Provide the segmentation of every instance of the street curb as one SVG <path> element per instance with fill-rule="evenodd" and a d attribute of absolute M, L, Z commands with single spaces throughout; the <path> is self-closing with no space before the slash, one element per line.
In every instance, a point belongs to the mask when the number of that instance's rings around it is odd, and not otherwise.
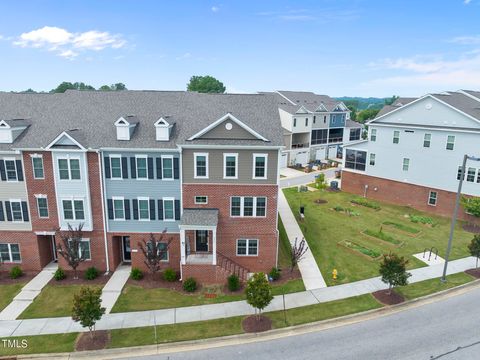
<path fill-rule="evenodd" d="M 258 342 L 277 339 L 340 327 L 391 315 L 463 294 L 480 287 L 480 278 L 468 283 L 398 304 L 348 315 L 315 322 L 272 330 L 266 332 L 249 334 L 240 334 L 214 338 L 176 342 L 171 343 L 92 351 L 50 354 L 41 354 L 2 356 L 0 359 L 53 359 L 57 360 L 90 359 L 116 359 L 120 357 L 143 356 L 198 350 Z"/>

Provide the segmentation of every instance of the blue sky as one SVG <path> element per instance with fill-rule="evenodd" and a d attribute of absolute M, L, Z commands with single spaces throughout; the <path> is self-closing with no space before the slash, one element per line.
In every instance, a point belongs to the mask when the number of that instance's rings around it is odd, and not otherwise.
<path fill-rule="evenodd" d="M 144 1 L 140 0 L 64 1 L 33 0 L 29 1 L 1 1 L 0 6 L 0 90 L 49 90 L 62 81 L 82 81 L 97 86 L 123 81 L 129 89 L 183 90 L 191 75 L 210 74 L 222 80 L 230 92 L 249 92 L 275 90 L 303 90 L 336 96 L 389 96 L 393 94 L 417 96 L 428 92 L 480 88 L 480 0 L 364 1 L 321 0 L 317 1 L 225 1 Z"/>

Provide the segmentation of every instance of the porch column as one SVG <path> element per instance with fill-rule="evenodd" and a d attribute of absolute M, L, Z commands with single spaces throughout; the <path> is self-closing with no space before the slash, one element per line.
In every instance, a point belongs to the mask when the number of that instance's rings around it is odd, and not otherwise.
<path fill-rule="evenodd" d="M 216 226 L 212 231 L 212 242 L 213 248 L 212 253 L 212 264 L 215 265 L 217 264 L 217 257 L 216 234 Z"/>
<path fill-rule="evenodd" d="M 186 260 L 185 241 L 185 230 L 181 228 L 180 231 L 180 246 L 181 260 L 181 264 L 184 265 L 186 264 Z"/>

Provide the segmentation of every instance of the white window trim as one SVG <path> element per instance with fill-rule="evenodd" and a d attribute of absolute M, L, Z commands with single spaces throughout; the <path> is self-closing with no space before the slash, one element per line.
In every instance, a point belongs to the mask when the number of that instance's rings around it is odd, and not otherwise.
<path fill-rule="evenodd" d="M 150 198 L 148 197 L 137 197 L 138 205 L 138 221 L 150 221 L 150 216 L 151 212 L 150 205 Z M 141 213 L 140 206 L 140 201 L 147 201 L 148 209 L 148 218 L 146 219 L 141 219 L 140 214 Z"/>
<path fill-rule="evenodd" d="M 24 220 L 22 204 L 22 200 L 20 199 L 9 199 L 10 204 L 10 208 L 11 212 L 12 222 L 19 223 L 26 221 Z M 18 203 L 20 204 L 20 208 L 22 219 L 23 220 L 15 220 L 13 214 L 13 209 L 12 204 L 14 203 Z"/>
<path fill-rule="evenodd" d="M 252 179 L 262 179 L 264 180 L 268 178 L 268 154 L 256 153 L 255 153 L 251 156 L 253 156 L 253 164 Z M 256 164 L 256 159 L 260 157 L 264 157 L 265 161 L 264 177 L 257 177 L 255 176 Z"/>
<path fill-rule="evenodd" d="M 437 206 L 438 198 L 438 192 L 436 191 L 430 190 L 429 193 L 427 200 L 427 205 L 432 206 Z M 431 204 L 430 202 L 431 196 L 432 193 L 436 193 L 435 202 L 435 204 Z"/>
<path fill-rule="evenodd" d="M 173 181 L 174 179 L 174 156 L 172 155 L 163 155 L 161 156 L 162 170 L 162 180 L 169 181 Z M 172 171 L 172 173 L 171 171 L 172 177 L 170 178 L 165 178 L 164 175 L 164 168 L 165 170 L 164 163 L 164 159 L 171 159 L 172 168 L 171 166 Z"/>
<path fill-rule="evenodd" d="M 111 154 L 110 156 L 109 154 L 110 170 L 110 179 L 113 180 L 123 180 L 123 171 L 122 156 L 119 154 Z M 112 162 L 112 158 L 114 158 L 119 159 L 120 163 L 120 177 L 115 177 L 114 178 L 112 168 L 113 170 Z M 148 175 L 148 163 L 147 165 L 147 177 Z"/>
<path fill-rule="evenodd" d="M 370 138 L 369 136 L 370 141 L 375 142 L 376 142 L 377 136 L 377 129 L 372 129 L 370 133 Z M 371 138 L 374 137 L 374 139 Z"/>
<path fill-rule="evenodd" d="M 456 137 L 455 135 L 447 135 L 446 145 L 445 149 L 451 151 L 453 151 L 455 149 L 455 145 Z M 452 149 L 448 149 L 448 145 L 450 144 L 449 139 L 449 137 L 453 137 L 453 142 L 450 143 L 454 146 L 453 147 Z"/>
<path fill-rule="evenodd" d="M 164 262 L 166 263 L 169 262 L 169 249 L 167 249 L 166 254 L 167 254 L 167 258 L 166 259 L 162 259 L 159 261 Z M 168 244 L 165 242 L 159 241 L 155 242 L 157 243 L 157 246 L 158 248 L 158 244 L 161 243 Z"/>
<path fill-rule="evenodd" d="M 172 222 L 176 221 L 175 218 L 175 198 L 173 197 L 164 197 L 162 198 L 163 208 L 163 221 L 168 222 Z M 166 219 L 165 214 L 165 201 L 172 201 L 173 205 L 173 219 Z"/>
<path fill-rule="evenodd" d="M 231 196 L 230 199 L 230 217 L 237 218 L 266 218 L 267 216 L 267 206 L 268 200 L 267 196 Z M 244 198 L 246 198 L 247 197 L 252 197 L 253 199 L 253 211 L 252 216 L 245 216 L 244 213 Z M 257 216 L 257 198 L 265 198 L 265 215 L 259 216 Z M 240 215 L 232 215 L 232 202 L 234 197 L 239 197 L 240 199 Z"/>
<path fill-rule="evenodd" d="M 47 195 L 37 194 L 39 195 L 34 195 L 36 199 L 36 201 L 38 217 L 42 219 L 48 219 L 50 214 L 48 204 L 48 199 Z M 46 217 L 42 217 L 40 214 L 40 210 L 39 206 L 38 199 L 45 199 L 47 203 L 47 212 L 48 216 Z"/>
<path fill-rule="evenodd" d="M 368 161 L 369 166 L 375 166 L 376 164 L 376 153 L 369 153 L 369 163 Z M 373 157 L 373 165 L 372 162 L 372 155 Z"/>
<path fill-rule="evenodd" d="M 18 172 L 16 160 L 18 160 L 15 158 L 4 158 L 3 160 L 5 164 L 5 173 L 7 182 L 19 182 L 18 177 Z M 15 168 L 15 180 L 9 180 L 8 177 L 8 172 L 6 168 L 6 161 L 13 161 Z"/>
<path fill-rule="evenodd" d="M 19 243 L 3 243 L 2 241 L 2 244 L 7 245 L 10 259 L 8 260 L 10 261 L 6 261 L 3 263 L 22 263 L 22 257 L 21 248 L 21 244 Z M 21 260 L 13 260 L 12 256 L 11 245 L 13 245 L 13 244 L 17 245 L 19 249 L 20 259 Z"/>
<path fill-rule="evenodd" d="M 135 164 L 136 180 L 145 181 L 145 180 L 149 180 L 148 177 L 148 156 L 146 155 L 135 155 L 135 160 L 136 158 Z M 138 159 L 145 159 L 146 169 L 146 177 L 144 178 L 139 178 L 138 173 Z"/>
<path fill-rule="evenodd" d="M 194 178 L 197 179 L 208 179 L 209 177 L 209 153 L 194 153 Z M 197 156 L 205 156 L 206 160 L 206 176 L 198 176 L 197 173 Z"/>
<path fill-rule="evenodd" d="M 398 145 L 400 142 L 400 131 L 396 130 L 394 130 L 392 139 L 392 143 L 396 145 Z M 397 139 L 397 142 L 395 142 L 395 139 Z M 395 135 L 398 134 L 398 136 Z"/>
<path fill-rule="evenodd" d="M 83 198 L 74 198 L 71 197 L 67 198 L 62 198 L 60 199 L 62 208 L 62 217 L 63 221 L 67 222 L 70 221 L 84 221 L 84 223 L 87 219 L 87 217 L 85 205 L 85 199 Z M 83 207 L 84 219 L 77 219 L 75 210 L 74 201 L 81 201 L 83 205 Z M 64 201 L 68 201 L 71 202 L 73 219 L 65 219 Z"/>
<path fill-rule="evenodd" d="M 125 215 L 125 208 L 124 197 L 118 196 L 112 196 L 113 217 L 113 220 L 116 221 L 124 221 L 126 220 Z M 123 218 L 116 218 L 115 213 L 115 201 L 121 201 L 122 203 L 123 214 Z"/>
<path fill-rule="evenodd" d="M 91 247 L 90 238 L 83 238 L 79 241 L 82 242 L 87 242 L 88 244 L 88 246 L 90 257 L 88 258 L 83 259 L 86 261 L 90 261 L 92 260 Z M 82 256 L 82 249 L 79 243 L 79 256 Z M 69 241 L 71 241 L 70 238 Z"/>
<path fill-rule="evenodd" d="M 424 134 L 423 143 L 423 148 L 431 148 L 432 136 L 432 134 L 430 133 L 426 133 Z M 427 146 L 429 147 L 425 146 L 425 142 L 426 142 L 428 141 L 428 145 L 430 146 Z M 429 139 L 427 140 L 426 138 L 428 134 L 429 135 Z"/>
<path fill-rule="evenodd" d="M 238 179 L 238 153 L 223 153 L 223 179 Z M 235 176 L 236 177 L 226 176 L 226 161 L 227 157 L 235 157 Z"/>
<path fill-rule="evenodd" d="M 252 239 L 240 238 L 236 240 L 236 256 L 249 257 L 258 257 L 259 253 L 259 240 L 257 239 Z M 239 254 L 238 251 L 238 242 L 241 240 L 245 240 L 246 242 L 246 254 Z M 251 241 L 256 241 L 257 243 L 257 254 L 252 255 L 250 254 L 249 253 L 249 242 Z"/>
<path fill-rule="evenodd" d="M 73 181 L 78 182 L 82 181 L 82 176 L 81 161 L 80 157 L 67 155 L 65 156 L 61 156 L 57 157 L 56 161 L 57 163 L 56 165 L 58 169 L 58 179 L 61 181 Z M 80 178 L 78 179 L 72 179 L 71 169 L 71 165 L 70 161 L 73 160 L 78 160 L 79 164 Z M 67 160 L 68 175 L 68 179 L 61 179 L 60 174 L 59 160 L 62 160 L 60 159 Z"/>
<path fill-rule="evenodd" d="M 37 179 L 40 180 L 45 179 L 45 170 L 44 166 L 43 155 L 39 154 L 31 154 L 32 168 L 33 178 L 37 180 Z M 42 165 L 42 167 L 43 177 L 36 177 L 35 172 L 34 158 L 35 159 L 41 159 Z"/>
<path fill-rule="evenodd" d="M 402 170 L 406 172 L 408 172 L 410 169 L 410 158 L 403 158 L 402 163 Z M 407 169 L 405 169 L 405 165 L 407 165 Z M 406 163 L 405 161 L 406 159 Z"/>
<path fill-rule="evenodd" d="M 195 195 L 194 198 L 194 203 L 197 204 L 203 205 L 208 204 L 208 196 L 204 195 Z M 204 202 L 198 202 L 197 199 L 199 197 L 205 197 L 206 199 L 206 201 Z"/>

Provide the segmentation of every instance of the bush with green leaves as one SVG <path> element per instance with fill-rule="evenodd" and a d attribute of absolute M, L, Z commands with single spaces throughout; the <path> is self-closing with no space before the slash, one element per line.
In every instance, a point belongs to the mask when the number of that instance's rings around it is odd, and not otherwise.
<path fill-rule="evenodd" d="M 410 221 L 414 223 L 420 223 L 426 225 L 430 225 L 434 226 L 435 224 L 434 220 L 431 218 L 426 216 L 414 215 L 409 215 Z"/>
<path fill-rule="evenodd" d="M 240 281 L 238 276 L 234 274 L 231 274 L 227 279 L 227 284 L 229 291 L 237 291 L 240 287 Z"/>
<path fill-rule="evenodd" d="M 97 269 L 94 267 L 90 267 L 86 270 L 85 275 L 85 279 L 89 280 L 93 280 L 98 277 L 99 273 Z"/>
<path fill-rule="evenodd" d="M 248 280 L 246 289 L 245 291 L 248 304 L 255 308 L 255 311 L 261 312 L 263 309 L 269 305 L 273 298 L 272 290 L 270 285 L 264 273 L 256 273 Z"/>
<path fill-rule="evenodd" d="M 22 269 L 18 266 L 15 266 L 11 268 L 9 274 L 11 279 L 16 279 L 22 276 L 23 274 L 23 273 Z"/>
<path fill-rule="evenodd" d="M 91 339 L 93 339 L 94 331 L 96 322 L 99 321 L 105 312 L 105 308 L 101 306 L 101 299 L 102 289 L 91 287 L 82 287 L 79 292 L 74 294 L 72 314 L 72 319 L 76 322 L 80 322 L 81 326 L 89 329 Z"/>
<path fill-rule="evenodd" d="M 275 267 L 273 267 L 269 273 L 269 277 L 274 281 L 280 279 L 281 273 L 279 268 Z"/>
<path fill-rule="evenodd" d="M 375 202 L 367 200 L 368 199 L 362 198 L 355 198 L 351 200 L 351 203 L 358 205 L 376 210 L 380 210 L 381 209 L 380 205 Z"/>
<path fill-rule="evenodd" d="M 404 286 L 408 284 L 408 278 L 412 275 L 405 270 L 409 261 L 404 258 L 392 253 L 383 256 L 383 260 L 380 265 L 379 272 L 380 273 L 382 282 L 383 282 L 389 285 L 389 295 L 393 287 L 400 286 Z"/>
<path fill-rule="evenodd" d="M 172 282 L 176 281 L 177 277 L 177 274 L 175 270 L 171 268 L 167 268 L 164 272 L 163 274 L 163 278 L 165 281 Z"/>
<path fill-rule="evenodd" d="M 59 268 L 55 271 L 54 276 L 53 276 L 56 281 L 59 281 L 65 279 L 66 277 L 65 271 L 61 267 L 57 267 Z"/>
<path fill-rule="evenodd" d="M 475 235 L 471 242 L 468 246 L 469 251 L 471 255 L 471 256 L 476 257 L 476 269 L 478 266 L 478 260 L 480 256 L 480 235 L 478 234 L 476 235 Z"/>
<path fill-rule="evenodd" d="M 141 280 L 143 277 L 143 273 L 139 268 L 133 267 L 131 271 L 130 276 L 133 280 Z"/>
<path fill-rule="evenodd" d="M 191 277 L 186 279 L 185 279 L 183 283 L 183 289 L 187 292 L 195 292 L 197 288 L 197 283 L 195 279 Z"/>

